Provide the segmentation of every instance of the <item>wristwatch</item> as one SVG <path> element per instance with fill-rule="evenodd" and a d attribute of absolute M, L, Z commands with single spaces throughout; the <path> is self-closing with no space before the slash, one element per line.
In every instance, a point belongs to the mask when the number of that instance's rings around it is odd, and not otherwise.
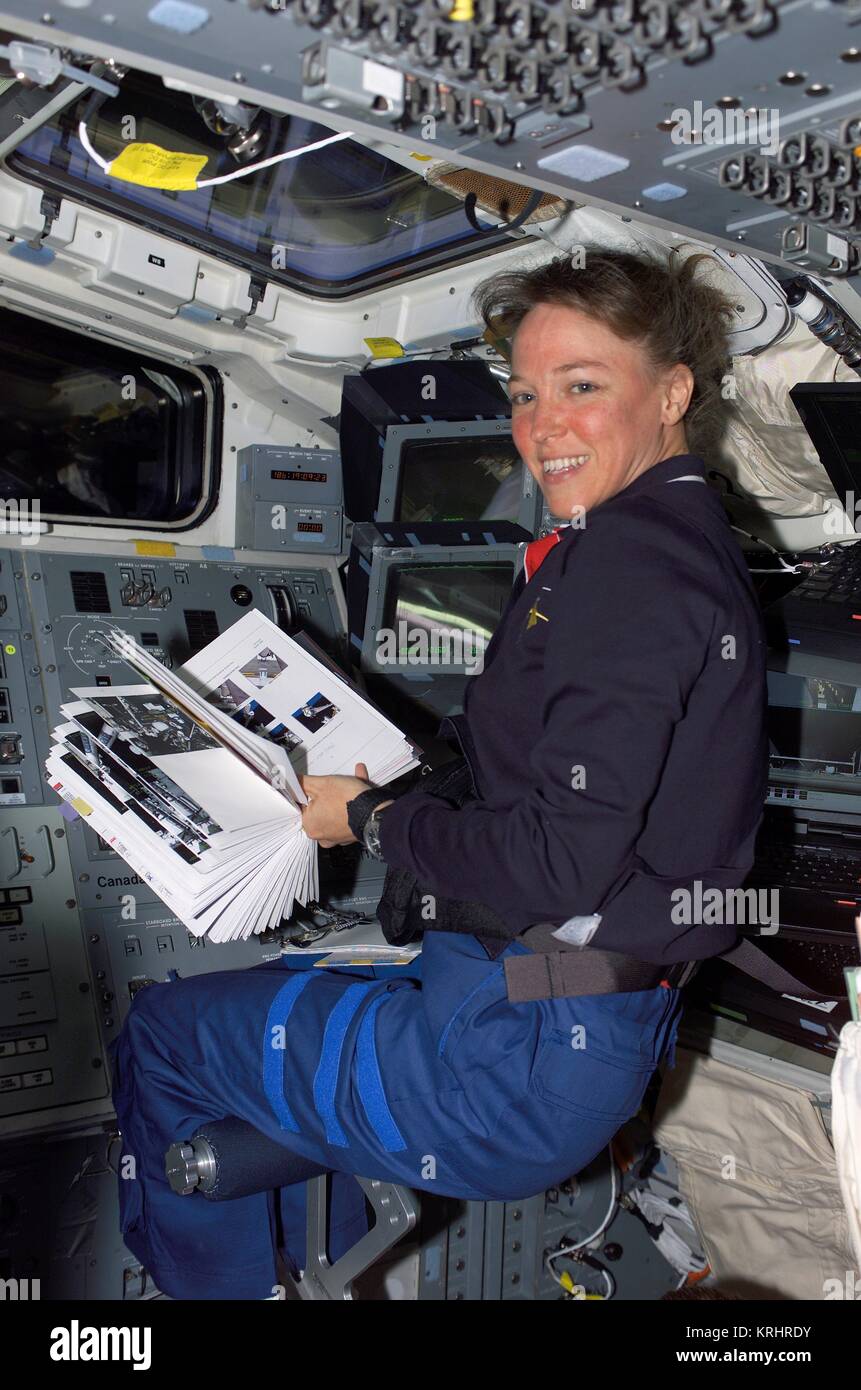
<path fill-rule="evenodd" d="M 380 842 L 380 832 L 381 810 L 373 809 L 366 822 L 363 837 L 364 845 L 371 855 L 378 859 L 383 858 Z"/>
<path fill-rule="evenodd" d="M 376 809 L 381 803 L 392 799 L 390 788 L 372 787 L 347 803 L 347 818 L 350 829 L 355 836 L 375 858 L 382 858 L 379 836 L 379 823 L 381 818 Z"/>

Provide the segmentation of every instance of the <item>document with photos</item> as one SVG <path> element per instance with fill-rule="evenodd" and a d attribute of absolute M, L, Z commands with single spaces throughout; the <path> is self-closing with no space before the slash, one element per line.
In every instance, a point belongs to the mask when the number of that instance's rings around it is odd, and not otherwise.
<path fill-rule="evenodd" d="M 289 920 L 296 903 L 304 906 L 318 899 L 317 845 L 302 829 L 301 808 L 307 800 L 300 783 L 301 775 L 353 774 L 357 763 L 365 763 L 371 783 L 385 784 L 418 764 L 417 749 L 307 637 L 291 638 L 257 610 L 246 614 L 175 673 L 163 665 L 124 630 L 108 627 L 105 641 L 147 684 L 73 689 L 45 764 L 50 785 L 153 890 L 192 933 L 218 941 L 240 940 Z"/>

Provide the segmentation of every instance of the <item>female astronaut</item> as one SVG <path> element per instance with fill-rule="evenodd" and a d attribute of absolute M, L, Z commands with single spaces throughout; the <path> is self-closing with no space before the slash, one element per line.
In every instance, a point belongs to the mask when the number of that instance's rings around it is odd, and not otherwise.
<path fill-rule="evenodd" d="M 264 1298 L 277 1282 L 277 1248 L 294 1271 L 303 1265 L 304 1184 L 219 1204 L 174 1195 L 164 1176 L 165 1149 L 204 1121 L 234 1115 L 340 1176 L 333 1183 L 333 1257 L 365 1228 L 353 1174 L 467 1199 L 515 1199 L 534 1194 L 581 1171 L 638 1109 L 650 1077 L 676 1040 L 684 963 L 718 954 L 734 944 L 735 927 L 683 910 L 699 885 L 738 888 L 751 865 L 765 790 L 765 647 L 755 595 L 740 551 L 700 457 L 689 452 L 686 425 L 720 397 L 731 303 L 697 276 L 697 264 L 588 247 L 583 269 L 563 257 L 532 270 L 495 276 L 476 291 L 483 318 L 512 339 L 511 398 L 514 442 L 556 517 L 571 523 L 535 545 L 455 723 L 476 795 L 461 805 L 417 789 L 394 798 L 360 776 L 305 777 L 304 829 L 324 847 L 362 840 L 393 869 L 410 872 L 437 914 L 424 911 L 421 965 L 409 978 L 305 968 L 292 957 L 246 970 L 202 975 L 138 992 L 114 1053 L 115 1100 L 130 1177 L 119 1182 L 123 1237 L 163 1291 L 176 1298 Z"/>

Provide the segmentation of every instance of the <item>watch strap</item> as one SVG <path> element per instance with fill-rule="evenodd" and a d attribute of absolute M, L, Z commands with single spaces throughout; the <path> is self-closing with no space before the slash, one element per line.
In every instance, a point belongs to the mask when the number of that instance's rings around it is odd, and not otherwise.
<path fill-rule="evenodd" d="M 363 842 L 366 823 L 372 812 L 381 803 L 392 799 L 391 790 L 384 787 L 372 787 L 347 803 L 347 816 L 349 828 L 359 842 Z"/>

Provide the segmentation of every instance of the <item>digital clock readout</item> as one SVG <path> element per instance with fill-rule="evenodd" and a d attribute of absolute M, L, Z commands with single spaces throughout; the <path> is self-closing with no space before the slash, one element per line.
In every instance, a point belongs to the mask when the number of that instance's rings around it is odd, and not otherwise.
<path fill-rule="evenodd" d="M 271 471 L 271 479 L 277 481 L 289 481 L 323 483 L 327 482 L 329 474 L 321 472 L 311 472 L 275 469 Z"/>

